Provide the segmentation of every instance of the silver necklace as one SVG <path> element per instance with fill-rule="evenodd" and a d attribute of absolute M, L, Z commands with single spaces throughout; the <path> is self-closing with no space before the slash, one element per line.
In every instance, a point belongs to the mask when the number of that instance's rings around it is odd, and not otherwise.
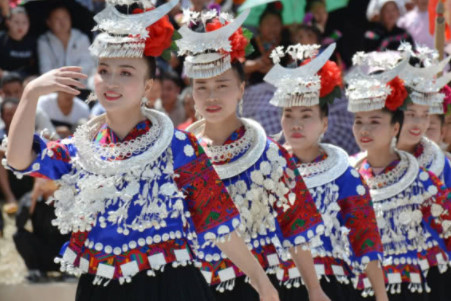
<path fill-rule="evenodd" d="M 306 186 L 310 188 L 321 186 L 329 182 L 333 181 L 342 175 L 347 169 L 349 165 L 349 159 L 347 154 L 342 149 L 332 145 L 328 144 L 320 144 L 321 149 L 325 151 L 327 155 L 326 159 L 319 162 L 304 163 L 299 165 L 298 169 L 305 182 Z"/>
<path fill-rule="evenodd" d="M 232 153 L 237 155 L 230 157 L 233 158 L 241 154 L 243 154 L 236 160 L 226 164 L 218 165 L 214 165 L 215 170 L 221 179 L 227 179 L 235 176 L 245 171 L 257 162 L 264 152 L 268 140 L 265 132 L 261 125 L 250 119 L 242 118 L 239 120 L 245 125 L 246 132 L 240 140 L 239 145 L 235 146 L 236 150 Z M 200 138 L 201 133 L 205 126 L 205 120 L 200 120 L 188 127 L 187 131 L 192 132 L 196 137 Z M 216 156 L 225 156 L 225 153 L 230 151 L 222 146 L 218 146 L 218 149 L 214 151 Z M 206 147 L 205 150 L 208 156 L 211 158 L 211 154 L 210 147 Z"/>

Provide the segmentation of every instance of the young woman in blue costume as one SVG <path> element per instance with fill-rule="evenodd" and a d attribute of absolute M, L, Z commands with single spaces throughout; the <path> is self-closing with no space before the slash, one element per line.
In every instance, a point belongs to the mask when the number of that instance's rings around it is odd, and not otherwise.
<path fill-rule="evenodd" d="M 443 71 L 444 67 L 449 63 L 450 57 L 440 62 L 434 62 L 433 58 L 420 51 L 416 56 L 422 59 L 421 64 L 429 66 L 421 68 L 408 65 L 400 72 L 400 78 L 404 80 L 409 96 L 410 101 L 404 112 L 404 121 L 397 147 L 401 150 L 408 152 L 416 158 L 420 166 L 426 169 L 438 177 L 443 182 L 447 189 L 451 189 L 451 165 L 448 158 L 438 145 L 425 136 L 429 123 L 430 114 L 443 113 L 443 105 L 444 95 L 439 91 L 451 80 L 450 73 L 437 78 L 437 74 Z M 451 291 L 447 287 L 451 279 L 451 270 L 448 270 L 449 259 L 446 253 L 432 237 L 428 239 L 428 248 L 419 253 L 423 264 L 423 268 L 428 269 L 427 276 L 431 291 L 430 296 L 432 300 L 451 300 Z M 434 50 L 431 54 L 438 57 L 438 53 Z M 408 44 L 403 44 L 403 48 L 410 48 Z"/>
<path fill-rule="evenodd" d="M 28 84 L 12 123 L 8 140 L 7 157 L 9 167 L 19 173 L 59 180 L 60 186 L 53 199 L 57 218 L 54 223 L 64 233 L 72 232 L 71 240 L 63 249 L 59 260 L 64 270 L 80 275 L 76 300 L 214 300 L 202 274 L 193 264 L 197 253 L 212 256 L 218 247 L 247 273 L 262 300 L 278 300 L 277 293 L 266 275 L 235 230 L 240 223 L 240 216 L 220 179 L 194 136 L 175 129 L 167 116 L 141 106 L 141 101 L 147 89 L 151 88 L 155 72 L 155 58 L 171 45 L 173 28 L 165 15 L 177 4 L 178 0 L 173 0 L 157 8 L 129 15 L 118 12 L 112 0 L 95 18 L 101 32 L 91 47 L 92 54 L 99 59 L 95 82 L 95 92 L 106 113 L 79 127 L 73 137 L 55 142 L 46 142 L 38 136 L 33 136 L 34 116 L 39 96 L 60 90 L 76 96 L 79 92 L 75 89 L 84 87 L 78 80 L 86 78 L 79 67 L 65 67 L 50 71 Z"/>
<path fill-rule="evenodd" d="M 244 77 L 242 67 L 239 60 L 244 58 L 245 50 L 248 41 L 240 26 L 250 11 L 245 11 L 233 21 L 225 14 L 217 15 L 211 12 L 205 12 L 191 22 L 202 21 L 205 32 L 194 32 L 186 27 L 180 28 L 181 39 L 176 41 L 181 55 L 187 55 L 185 62 L 185 73 L 192 79 L 194 100 L 197 111 L 204 119 L 193 124 L 188 130 L 196 135 L 230 194 L 241 215 L 243 224 L 237 229 L 254 255 L 269 273 L 276 271 L 281 259 L 291 256 L 297 264 L 298 271 L 305 277 L 310 300 L 329 300 L 322 291 L 315 273 L 312 257 L 308 248 L 309 242 L 314 241 L 324 231 L 324 225 L 311 197 L 287 152 L 276 143 L 268 138 L 260 125 L 254 121 L 237 117 L 237 108 L 244 91 Z M 214 261 L 210 263 L 205 261 L 200 269 L 210 284 L 217 300 L 258 300 L 256 293 L 247 283 L 242 271 L 219 251 L 213 255 Z M 206 260 L 208 255 L 198 254 L 201 260 Z"/>
<path fill-rule="evenodd" d="M 371 60 L 378 62 L 378 68 L 387 71 L 377 74 L 368 75 L 363 71 L 362 65 L 368 65 L 368 56 L 360 53 L 355 56 L 356 70 L 348 76 L 347 96 L 349 100 L 348 110 L 355 113 L 353 132 L 356 140 L 363 152 L 354 157 L 354 165 L 369 186 L 384 251 L 383 268 L 391 300 L 428 300 L 428 290 L 423 263 L 418 253 L 429 248 L 428 242 L 431 237 L 450 254 L 450 226 L 449 203 L 447 199 L 447 192 L 441 181 L 436 176 L 420 166 L 415 158 L 407 153 L 396 149 L 396 140 L 401 130 L 404 115 L 401 109 L 405 104 L 408 94 L 401 79 L 397 76 L 407 63 L 406 58 L 395 67 L 382 59 L 378 61 L 380 54 L 376 54 Z M 359 287 L 365 287 L 365 278 L 363 274 L 359 282 Z"/>
<path fill-rule="evenodd" d="M 352 300 L 356 292 L 352 286 L 351 277 L 365 271 L 374 289 L 377 300 L 388 300 L 383 277 L 379 264 L 382 260 L 383 249 L 368 190 L 358 172 L 350 166 L 348 156 L 344 150 L 329 144 L 320 143 L 321 137 L 327 130 L 328 105 L 339 95 L 342 83 L 341 73 L 336 64 L 328 59 L 335 48 L 334 43 L 315 57 L 320 45 L 295 45 L 288 48 L 286 52 L 290 54 L 295 62 L 299 60 L 312 60 L 296 68 L 285 68 L 276 63 L 279 58 L 286 55 L 282 48 L 276 49 L 273 56 L 276 64 L 264 79 L 278 88 L 270 104 L 283 108 L 282 121 L 283 135 L 297 165 L 298 170 L 303 178 L 324 220 L 326 231 L 321 237 L 322 245 L 312 249 L 316 271 L 321 280 L 322 287 L 331 300 Z M 302 300 L 307 297 L 305 287 L 300 285 L 299 274 L 294 272 L 295 267 L 292 261 L 283 262 L 279 280 L 284 283 L 279 289 L 279 295 L 282 300 Z"/>

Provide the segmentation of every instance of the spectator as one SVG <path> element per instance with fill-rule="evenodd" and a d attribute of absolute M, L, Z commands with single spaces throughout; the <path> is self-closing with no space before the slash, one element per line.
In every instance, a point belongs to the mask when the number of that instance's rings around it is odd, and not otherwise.
<path fill-rule="evenodd" d="M 54 181 L 36 178 L 32 191 L 24 195 L 20 202 L 20 209 L 16 218 L 17 232 L 13 237 L 16 248 L 23 259 L 28 269 L 28 274 L 27 278 L 31 283 L 46 281 L 46 272 L 53 271 L 59 271 L 59 265 L 54 262 L 54 258 L 58 255 L 60 249 L 64 243 L 69 240 L 69 235 L 61 235 L 58 229 L 52 225 L 52 220 L 56 218 L 53 208 L 45 203 L 53 194 L 57 187 Z M 31 232 L 25 229 L 25 223 L 29 220 L 31 220 L 33 231 Z"/>
<path fill-rule="evenodd" d="M 84 73 L 89 75 L 93 72 L 95 65 L 88 49 L 90 45 L 88 37 L 79 30 L 71 28 L 72 25 L 70 13 L 65 6 L 55 6 L 50 12 L 47 19 L 47 24 L 49 31 L 39 37 L 38 42 L 39 70 L 42 74 L 53 69 L 65 66 L 81 66 Z"/>
<path fill-rule="evenodd" d="M 292 43 L 295 44 L 311 45 L 316 44 L 321 45 L 321 42 L 322 38 L 321 33 L 316 27 L 308 25 L 300 24 L 302 25 L 296 25 L 293 27 L 293 31 L 291 36 L 292 38 Z"/>
<path fill-rule="evenodd" d="M 15 98 L 20 99 L 22 95 L 23 89 L 22 83 L 22 79 L 18 73 L 11 73 L 5 73 L 1 81 L 0 91 L 0 95 L 5 98 Z"/>
<path fill-rule="evenodd" d="M 313 25 L 318 28 L 318 30 L 322 33 L 326 32 L 326 28 L 328 17 L 328 13 L 327 11 L 325 2 L 322 0 L 315 0 L 310 2 L 307 9 L 312 15 L 313 19 Z"/>
<path fill-rule="evenodd" d="M 400 28 L 396 25 L 400 16 L 400 13 L 403 7 L 398 1 L 388 0 L 379 0 L 377 4 L 378 5 L 379 17 L 380 21 L 372 24 L 371 29 L 365 32 L 363 44 L 363 50 L 367 52 L 376 51 L 393 50 L 397 50 L 401 43 L 404 41 L 414 45 L 413 39 L 405 29 Z"/>
<path fill-rule="evenodd" d="M 0 95 L 6 98 L 10 98 L 21 99 L 23 90 L 22 80 L 18 73 L 6 73 L 1 81 L 0 90 Z M 49 118 L 45 112 L 38 108 L 36 111 L 36 115 L 35 128 L 36 132 L 40 132 L 45 129 L 49 131 L 49 133 L 54 133 L 55 129 L 51 123 Z"/>
<path fill-rule="evenodd" d="M 5 129 L 0 130 L 0 141 L 3 140 L 9 129 L 10 124 L 18 104 L 18 100 L 14 99 L 6 98 L 1 104 L 0 110 L 2 119 L 5 124 Z M 0 187 L 2 194 L 2 199 L 6 201 L 7 203 L 12 204 L 16 203 L 16 198 L 11 188 L 10 183 L 8 178 L 8 174 L 3 165 L 0 165 Z M 0 216 L 0 237 L 3 236 L 3 220 Z M 2 148 L 0 151 L 0 160 L 4 159 L 5 152 L 6 150 Z M 0 214 L 2 214 L 1 209 Z"/>
<path fill-rule="evenodd" d="M 181 97 L 184 107 L 187 118 L 185 121 L 178 126 L 178 129 L 184 130 L 197 120 L 196 115 L 196 110 L 195 110 L 193 94 L 192 87 L 189 87 L 185 88 L 181 95 Z"/>
<path fill-rule="evenodd" d="M 258 84 L 263 82 L 263 78 L 268 71 L 272 68 L 273 64 L 269 56 L 273 49 L 280 45 L 284 46 L 288 46 L 289 42 L 289 33 L 284 30 L 280 8 L 276 5 L 268 4 L 267 8 L 262 14 L 259 21 L 258 35 L 251 40 L 251 43 L 254 48 L 254 52 L 248 56 L 244 64 L 244 70 L 247 76 L 250 85 Z"/>
<path fill-rule="evenodd" d="M 73 95 L 64 92 L 60 92 L 47 95 L 40 98 L 38 102 L 38 108 L 46 112 L 55 128 L 57 133 L 61 138 L 65 138 L 73 133 L 78 124 L 89 119 L 90 113 L 89 106 L 83 101 Z"/>
<path fill-rule="evenodd" d="M 162 77 L 161 102 L 155 102 L 155 109 L 160 110 L 166 113 L 170 117 L 173 122 L 175 126 L 177 126 L 186 120 L 186 116 L 184 108 L 179 96 L 182 86 L 181 81 L 178 76 L 174 73 L 164 73 Z"/>
<path fill-rule="evenodd" d="M 398 22 L 398 26 L 407 30 L 411 34 L 413 39 L 417 45 L 425 45 L 432 49 L 436 48 L 434 47 L 434 36 L 430 34 L 429 29 L 429 15 L 428 8 L 429 0 L 417 0 L 415 8 L 402 17 Z"/>
<path fill-rule="evenodd" d="M 27 192 L 31 190 L 33 181 L 31 177 L 25 177 L 22 179 L 17 179 L 10 170 L 6 171 L 2 164 L 0 166 L 0 188 L 3 195 L 0 198 L 0 199 L 4 199 L 9 203 L 14 203 Z M 19 100 L 14 98 L 5 98 L 0 106 L 0 113 L 1 117 L 5 124 L 5 128 L 0 135 L 0 142 L 4 139 L 4 135 L 8 133 L 12 119 L 18 106 Z M 4 150 L 0 150 L 0 160 L 2 160 L 4 156 Z"/>
<path fill-rule="evenodd" d="M 36 45 L 36 41 L 27 34 L 29 30 L 29 19 L 27 13 L 23 7 L 17 7 L 12 9 L 6 23 L 8 30 L 0 33 L 0 79 L 2 76 L 3 71 L 18 72 L 23 77 L 37 73 Z"/>

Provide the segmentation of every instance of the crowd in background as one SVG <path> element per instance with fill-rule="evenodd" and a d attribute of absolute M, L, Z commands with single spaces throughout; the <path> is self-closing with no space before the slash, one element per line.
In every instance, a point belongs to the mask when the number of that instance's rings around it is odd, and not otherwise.
<path fill-rule="evenodd" d="M 279 108 L 268 104 L 276 88 L 262 80 L 273 65 L 270 54 L 276 47 L 299 43 L 304 44 L 319 44 L 325 47 L 334 42 L 338 44 L 333 58 L 344 72 L 352 65 L 352 55 L 358 51 L 371 51 L 396 50 L 404 40 L 417 47 L 434 47 L 434 37 L 429 31 L 428 0 L 349 0 L 348 6 L 328 13 L 325 0 L 306 1 L 304 20 L 296 24 L 284 25 L 283 4 L 279 2 L 268 4 L 259 18 L 258 25 L 249 28 L 254 34 L 251 42 L 254 50 L 243 63 L 247 81 L 241 115 L 255 119 L 263 126 L 269 135 L 275 135 L 281 132 Z M 97 115 L 104 113 L 104 109 L 96 102 L 85 103 L 93 87 L 92 77 L 96 70 L 96 63 L 89 53 L 89 46 L 96 34 L 85 30 L 76 24 L 91 22 L 93 15 L 104 7 L 105 3 L 100 0 L 54 1 L 41 17 L 45 22 L 46 29 L 38 34 L 32 23 L 34 10 L 25 1 L 11 0 L 0 0 L 1 21 L 0 44 L 0 140 L 6 135 L 23 90 L 33 78 L 52 69 L 64 66 L 82 66 L 83 72 L 91 76 L 86 83 L 88 88 L 77 97 L 64 93 L 46 95 L 39 100 L 36 116 L 36 132 L 41 133 L 49 139 L 58 139 L 70 136 L 80 124 Z M 14 175 L 0 166 L 0 200 L 6 204 L 5 212 L 17 215 L 17 232 L 14 237 L 17 249 L 27 265 L 30 281 L 41 281 L 45 273 L 56 268 L 52 258 L 58 253 L 61 242 L 68 238 L 60 235 L 51 224 L 54 214 L 44 203 L 57 187 L 48 180 L 16 179 Z M 146 98 L 148 107 L 167 113 L 177 128 L 184 129 L 197 119 L 189 80 L 184 74 L 182 59 L 174 51 L 168 60 L 157 59 L 158 76 Z M 351 131 L 353 120 L 352 115 L 346 110 L 347 102 L 343 92 L 343 98 L 335 100 L 329 111 L 329 129 L 322 141 L 340 146 L 351 154 L 359 152 Z M 182 27 L 183 9 L 198 11 L 209 9 L 225 9 L 235 14 L 244 1 L 234 0 L 182 0 L 179 6 L 170 13 L 170 20 L 176 29 Z M 29 218 L 32 222 L 33 228 L 32 233 L 23 226 Z M 4 227 L 0 218 L 0 237 Z M 78 11 L 86 12 L 82 17 Z M 165 0 L 158 0 L 157 5 Z M 445 119 L 445 130 L 448 123 Z"/>

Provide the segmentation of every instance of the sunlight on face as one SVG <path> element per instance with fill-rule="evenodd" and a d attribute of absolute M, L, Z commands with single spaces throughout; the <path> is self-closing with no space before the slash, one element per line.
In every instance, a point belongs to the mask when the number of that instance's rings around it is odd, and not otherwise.
<path fill-rule="evenodd" d="M 322 117 L 320 110 L 319 105 L 310 107 L 302 106 L 284 108 L 282 118 L 282 127 L 284 136 L 288 143 L 293 149 L 300 150 L 312 147 L 313 146 L 318 143 L 320 136 L 327 130 L 327 117 Z"/>
<path fill-rule="evenodd" d="M 392 139 L 397 133 L 399 128 L 399 124 L 391 125 L 391 117 L 390 113 L 384 112 L 381 110 L 375 110 L 373 111 L 356 113 L 353 126 L 353 133 L 356 141 L 360 148 L 369 152 L 382 150 L 384 151 L 389 150 Z"/>
<path fill-rule="evenodd" d="M 399 144 L 402 145 L 413 146 L 419 143 L 422 137 L 424 136 L 429 125 L 429 106 L 414 104 L 409 104 L 404 114 L 404 119 L 403 126 L 401 131 Z"/>
<path fill-rule="evenodd" d="M 102 58 L 100 60 L 94 80 L 95 90 L 97 96 L 101 104 L 106 111 L 115 110 L 126 110 L 134 107 L 139 108 L 142 99 L 145 93 L 145 88 L 147 81 L 147 65 L 143 58 Z"/>
<path fill-rule="evenodd" d="M 236 114 L 238 104 L 244 92 L 244 83 L 240 83 L 238 76 L 234 70 L 230 69 L 225 72 L 215 77 L 204 79 L 193 79 L 193 96 L 197 110 L 205 119 L 208 122 L 218 123 L 227 120 L 232 116 Z"/>

